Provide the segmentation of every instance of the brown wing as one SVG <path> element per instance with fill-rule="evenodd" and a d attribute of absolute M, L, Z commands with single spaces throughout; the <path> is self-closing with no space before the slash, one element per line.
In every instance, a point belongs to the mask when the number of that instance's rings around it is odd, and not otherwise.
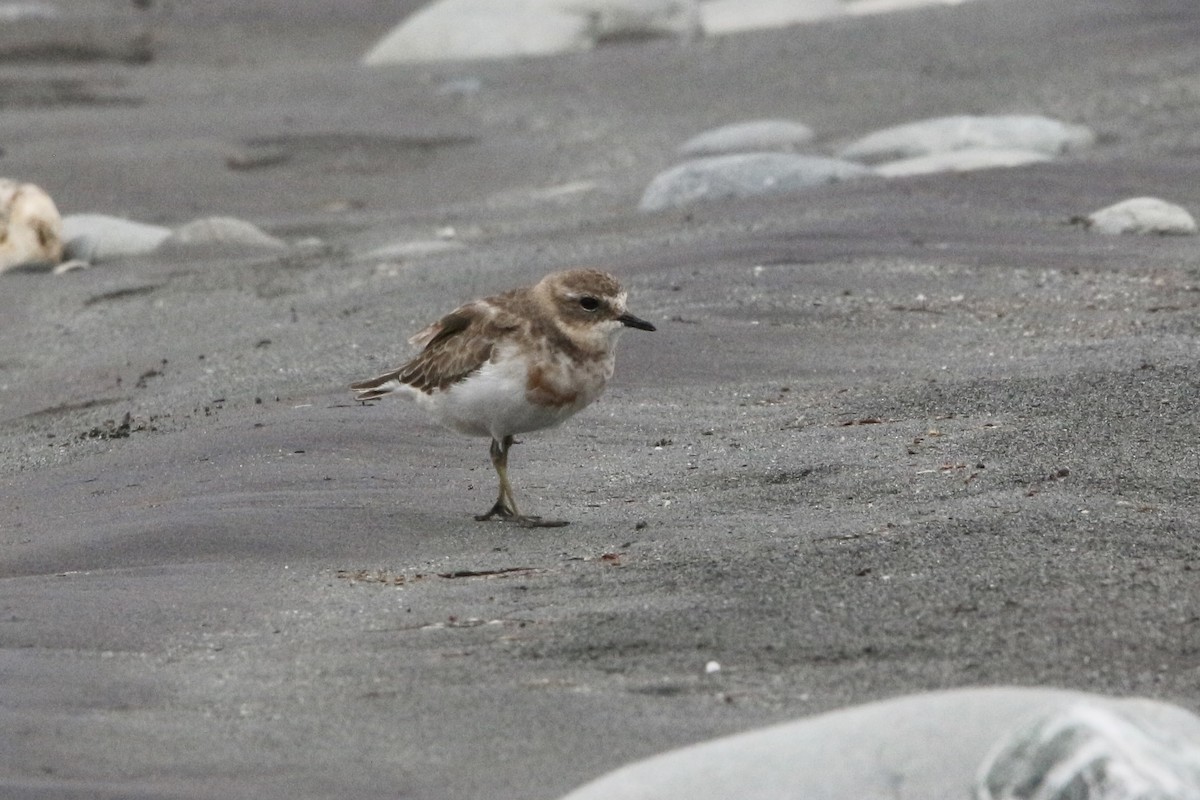
<path fill-rule="evenodd" d="M 426 393 L 445 388 L 466 378 L 481 368 L 490 358 L 496 343 L 495 334 L 481 330 L 486 327 L 478 316 L 470 317 L 453 312 L 438 322 L 440 329 L 419 354 L 398 371 L 398 380 Z"/>
<path fill-rule="evenodd" d="M 390 391 L 384 385 L 393 381 L 409 385 L 425 393 L 445 388 L 470 376 L 487 363 L 499 341 L 520 327 L 520 321 L 494 306 L 473 303 L 451 312 L 413 337 L 414 341 L 426 341 L 423 350 L 414 358 L 398 369 L 370 380 L 352 384 L 351 388 L 359 392 L 359 399 L 372 399 Z"/>

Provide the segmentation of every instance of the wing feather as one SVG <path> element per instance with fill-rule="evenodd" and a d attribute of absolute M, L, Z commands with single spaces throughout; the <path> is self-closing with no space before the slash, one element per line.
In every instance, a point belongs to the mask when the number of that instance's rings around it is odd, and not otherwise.
<path fill-rule="evenodd" d="M 374 399 L 405 385 L 426 393 L 442 390 L 472 375 L 490 360 L 496 346 L 521 327 L 520 319 L 495 305 L 482 301 L 462 306 L 416 334 L 410 341 L 423 345 L 421 352 L 400 368 L 368 380 L 350 384 L 360 401 Z"/>

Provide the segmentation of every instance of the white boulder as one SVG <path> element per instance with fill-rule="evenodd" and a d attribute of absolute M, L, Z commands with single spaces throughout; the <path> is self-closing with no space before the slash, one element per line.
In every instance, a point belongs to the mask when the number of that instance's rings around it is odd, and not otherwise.
<path fill-rule="evenodd" d="M 405 19 L 363 57 L 364 65 L 378 65 L 436 61 L 523 57 L 585 51 L 606 40 L 660 36 L 694 36 L 700 33 L 700 15 L 696 0 L 436 0 Z"/>
<path fill-rule="evenodd" d="M 677 150 L 677 154 L 684 157 L 695 157 L 736 153 L 775 151 L 793 151 L 811 141 L 814 136 L 812 129 L 800 123 L 788 120 L 764 119 L 731 124 L 700 133 L 684 142 Z"/>
<path fill-rule="evenodd" d="M 1104 234 L 1166 234 L 1191 235 L 1197 233 L 1197 225 L 1191 214 L 1184 208 L 1154 197 L 1139 197 L 1125 200 L 1090 214 L 1082 221 L 1088 228 Z"/>
<path fill-rule="evenodd" d="M 1118 699 L 1055 689 L 977 688 L 915 695 L 835 711 L 678 749 L 618 769 L 568 794 L 563 800 L 728 800 L 779 800 L 789 798 L 929 800 L 934 797 L 991 800 L 1023 798 L 1111 800 L 1200 798 L 1200 718 L 1177 706 L 1144 699 Z M 1146 792 L 1121 793 L 1129 787 L 1142 787 Z"/>
<path fill-rule="evenodd" d="M 970 148 L 1014 149 L 1040 152 L 1053 156 L 1088 147 L 1095 142 L 1095 135 L 1089 128 L 1039 116 L 1021 115 L 1002 116 L 951 116 L 908 123 L 874 132 L 848 145 L 838 155 L 844 159 L 874 162 L 927 155 Z"/>
<path fill-rule="evenodd" d="M 20 266 L 56 265 L 62 260 L 63 250 L 62 220 L 53 199 L 40 187 L 34 184 L 0 178 L 0 272 Z"/>
<path fill-rule="evenodd" d="M 1045 152 L 1018 149 L 973 147 L 964 149 L 902 159 L 875 165 L 876 172 L 886 177 L 903 177 L 944 172 L 964 172 L 996 168 L 1012 167 L 1052 160 Z"/>
<path fill-rule="evenodd" d="M 1185 721 L 1178 726 L 1151 719 L 1130 709 L 1083 700 L 1033 718 L 1001 739 L 979 770 L 974 793 L 975 800 L 1014 800 L 1018 798 L 1044 798 L 1048 800 L 1067 800 L 1084 797 L 1096 800 L 1177 800 L 1200 797 L 1200 742 Z"/>
<path fill-rule="evenodd" d="M 63 224 L 66 256 L 71 259 L 91 263 L 97 263 L 146 254 L 155 250 L 172 233 L 170 228 L 101 214 L 77 214 L 64 217 Z"/>
<path fill-rule="evenodd" d="M 639 204 L 640 211 L 656 211 L 707 201 L 735 199 L 762 195 L 792 193 L 819 186 L 874 174 L 872 170 L 859 164 L 822 157 L 777 153 L 749 153 L 709 157 L 686 161 L 657 175 L 646 188 Z"/>

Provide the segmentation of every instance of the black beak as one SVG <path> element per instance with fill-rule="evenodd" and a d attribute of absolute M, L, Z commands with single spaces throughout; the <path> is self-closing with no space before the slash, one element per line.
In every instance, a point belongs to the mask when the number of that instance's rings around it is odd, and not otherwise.
<path fill-rule="evenodd" d="M 624 313 L 616 319 L 627 327 L 635 328 L 647 331 L 655 331 L 656 327 L 652 324 L 629 313 Z"/>

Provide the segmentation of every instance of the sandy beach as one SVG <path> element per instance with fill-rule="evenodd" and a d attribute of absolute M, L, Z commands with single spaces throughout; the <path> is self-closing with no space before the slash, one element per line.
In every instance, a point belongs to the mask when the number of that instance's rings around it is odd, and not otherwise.
<path fill-rule="evenodd" d="M 205 216 L 239 217 L 290 244 L 282 254 L 195 248 L 115 260 L 63 275 L 20 269 L 0 275 L 0 791 L 7 798 L 554 798 L 626 762 L 686 744 L 872 700 L 959 686 L 1022 685 L 1162 699 L 1196 711 L 1200 630 L 1200 250 L 1195 236 L 1104 236 L 1071 221 L 1130 196 L 1157 196 L 1200 214 L 1200 7 L 1189 0 L 989 0 L 689 41 L 621 41 L 583 54 L 365 69 L 360 56 L 419 2 L 177 3 L 141 13 L 97 1 L 95 15 L 59 26 L 0 29 L 0 175 L 42 185 L 65 215 L 97 212 L 173 228 Z M 527 505 L 570 526 L 532 531 L 472 520 L 495 497 L 486 441 L 451 434 L 405 403 L 356 404 L 346 386 L 407 359 L 407 337 L 458 304 L 579 264 L 611 270 L 630 290 L 629 309 L 659 329 L 624 337 L 606 396 L 559 429 L 527 435 L 512 456 L 512 478 Z M 640 194 L 689 136 L 738 120 L 787 117 L 811 126 L 821 156 L 884 126 L 951 114 L 1040 114 L 1095 130 L 1094 146 L 1028 167 L 836 183 L 802 192 L 639 213 Z M 28 49 L 23 38 L 79 45 Z"/>

